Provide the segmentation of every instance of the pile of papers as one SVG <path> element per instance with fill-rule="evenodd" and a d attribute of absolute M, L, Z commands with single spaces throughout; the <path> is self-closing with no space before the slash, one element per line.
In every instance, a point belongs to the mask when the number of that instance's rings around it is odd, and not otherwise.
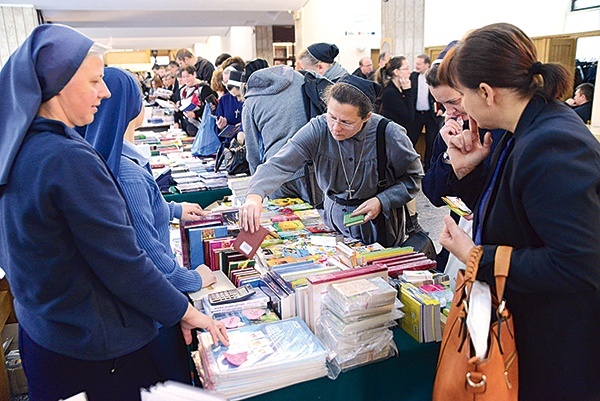
<path fill-rule="evenodd" d="M 316 328 L 317 335 L 332 352 L 329 362 L 330 372 L 330 377 L 335 378 L 343 371 L 387 358 L 397 353 L 397 348 L 393 340 L 393 335 L 390 329 L 396 326 L 396 320 L 403 317 L 403 313 L 397 309 L 402 306 L 396 298 L 397 291 L 388 284 L 386 280 L 380 277 L 360 279 L 330 285 L 328 291 L 323 300 L 323 314 L 317 319 Z"/>
<path fill-rule="evenodd" d="M 199 341 L 198 351 L 192 354 L 205 389 L 217 391 L 221 395 L 231 400 L 239 400 L 298 383 L 327 376 L 326 357 L 327 351 L 319 339 L 311 332 L 303 321 L 298 318 L 290 319 L 256 325 L 250 325 L 228 331 L 230 347 L 213 346 L 210 334 L 205 332 L 198 335 Z"/>

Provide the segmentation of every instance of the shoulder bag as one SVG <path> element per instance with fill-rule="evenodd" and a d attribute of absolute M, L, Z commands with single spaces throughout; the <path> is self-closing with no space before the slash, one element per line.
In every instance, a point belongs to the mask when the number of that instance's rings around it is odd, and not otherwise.
<path fill-rule="evenodd" d="M 415 231 L 407 209 L 404 204 L 402 207 L 392 210 L 388 219 L 381 214 L 374 221 L 378 234 L 378 242 L 385 247 L 403 246 L 401 247 L 410 246 L 417 252 L 425 254 L 430 260 L 436 260 L 436 252 L 434 244 L 430 237 L 424 231 Z M 386 168 L 388 160 L 386 150 L 386 138 L 385 134 L 386 128 L 391 120 L 383 117 L 378 124 L 376 140 L 378 179 L 378 193 L 384 190 L 393 184 L 393 179 L 387 179 Z"/>
<path fill-rule="evenodd" d="M 459 270 L 452 304 L 443 335 L 433 390 L 433 401 L 467 401 L 518 401 L 518 357 L 516 348 L 513 316 L 505 306 L 504 291 L 509 270 L 512 247 L 500 246 L 496 250 L 494 271 L 495 279 L 495 288 L 492 287 L 491 296 L 492 316 L 488 338 L 488 350 L 484 360 L 474 355 L 474 351 L 467 325 L 467 321 L 469 296 L 476 278 L 480 260 L 483 254 L 482 246 L 476 246 L 471 253 L 465 271 Z"/>

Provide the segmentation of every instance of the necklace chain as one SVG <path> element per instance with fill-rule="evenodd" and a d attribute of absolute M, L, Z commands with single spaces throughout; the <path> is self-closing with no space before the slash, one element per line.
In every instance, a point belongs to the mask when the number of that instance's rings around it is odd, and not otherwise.
<path fill-rule="evenodd" d="M 361 163 L 366 140 L 363 140 L 361 149 L 360 156 L 356 164 L 351 180 L 348 179 L 348 175 L 345 166 L 344 159 L 342 154 L 341 147 L 339 141 L 336 141 L 338 148 L 341 163 L 346 183 L 348 187 L 347 194 L 348 192 L 348 199 L 352 198 L 352 195 L 355 190 L 352 190 L 352 185 L 357 174 L 360 163 Z"/>

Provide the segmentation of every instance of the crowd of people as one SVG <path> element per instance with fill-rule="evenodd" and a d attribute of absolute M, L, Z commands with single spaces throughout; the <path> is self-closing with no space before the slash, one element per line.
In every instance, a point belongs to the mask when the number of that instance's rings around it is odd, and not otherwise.
<path fill-rule="evenodd" d="M 194 328 L 209 330 L 215 343 L 229 344 L 225 327 L 192 307 L 185 295 L 213 283 L 215 277 L 204 265 L 188 271 L 177 263 L 170 248 L 168 226 L 173 218 L 192 220 L 205 213 L 198 205 L 165 203 L 149 169 L 148 160 L 133 147 L 133 131 L 143 122 L 143 103 L 162 98 L 175 106 L 177 124 L 191 135 L 200 135 L 201 118 L 213 118 L 219 132 L 235 126 L 236 140 L 245 144 L 251 177 L 245 203 L 240 207 L 239 225 L 250 233 L 258 230 L 264 197 L 297 197 L 312 201 L 319 192 L 318 210 L 328 226 L 347 237 L 388 246 L 400 246 L 406 237 L 405 207 L 416 231 L 420 229 L 414 199 L 421 188 L 434 206 L 442 206 L 441 196 L 460 196 L 472 211 L 472 231 L 448 215 L 440 241 L 445 249 L 437 260 L 442 271 L 449 257 L 464 265 L 475 246 L 484 247 L 477 279 L 493 284 L 493 260 L 499 244 L 514 247 L 505 299 L 514 316 L 519 359 L 520 400 L 599 400 L 600 386 L 593 376 L 600 366 L 600 246 L 600 145 L 585 125 L 591 118 L 592 84 L 579 84 L 572 100 L 559 101 L 572 92 L 572 73 L 557 64 L 539 62 L 533 42 L 516 26 L 496 23 L 470 32 L 460 41 L 452 41 L 433 63 L 425 53 L 416 56 L 413 67 L 405 56 L 381 53 L 376 70 L 370 57 L 362 57 L 351 74 L 336 60 L 341 50 L 333 43 L 314 43 L 299 53 L 297 68 L 223 54 L 213 63 L 182 48 L 169 65 L 153 67 L 154 76 L 144 77 L 102 64 L 106 48 L 71 28 L 55 24 L 38 26 L 0 71 L 0 82 L 8 95 L 0 114 L 0 266 L 6 269 L 20 326 L 21 354 L 32 400 L 55 400 L 86 390 L 89 399 L 138 399 L 139 388 L 167 379 L 190 382 L 186 345 Z M 362 225 L 346 226 L 346 216 L 364 216 Z M 414 149 L 422 133 L 426 141 L 423 159 Z M 310 109 L 310 82 L 319 104 Z M 232 138 L 221 138 L 225 147 Z"/>

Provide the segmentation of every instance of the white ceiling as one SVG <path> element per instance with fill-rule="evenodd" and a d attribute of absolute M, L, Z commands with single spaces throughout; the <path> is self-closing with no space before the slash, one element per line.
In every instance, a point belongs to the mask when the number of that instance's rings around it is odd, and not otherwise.
<path fill-rule="evenodd" d="M 41 12 L 47 22 L 61 23 L 74 27 L 97 41 L 111 44 L 114 49 L 173 49 L 185 47 L 191 48 L 193 44 L 206 42 L 209 36 L 225 36 L 231 26 L 286 25 L 293 25 L 293 12 L 305 5 L 310 0 L 127 0 L 0 0 L 0 5 L 7 4 L 32 5 Z"/>

